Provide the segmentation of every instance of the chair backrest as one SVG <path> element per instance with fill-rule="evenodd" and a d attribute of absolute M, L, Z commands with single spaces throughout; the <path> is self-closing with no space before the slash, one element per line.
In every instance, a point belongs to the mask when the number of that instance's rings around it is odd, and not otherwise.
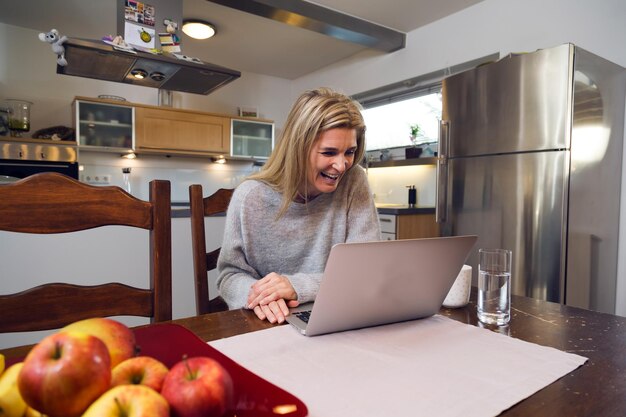
<path fill-rule="evenodd" d="M 210 196 L 203 198 L 202 186 L 198 184 L 189 185 L 193 261 L 195 285 L 196 309 L 198 315 L 219 311 L 224 311 L 229 308 L 220 296 L 209 299 L 208 278 L 207 272 L 217 268 L 217 261 L 220 251 L 220 247 L 207 253 L 206 246 L 205 225 L 204 220 L 205 216 L 215 215 L 226 211 L 233 193 L 233 189 L 220 189 Z"/>
<path fill-rule="evenodd" d="M 73 232 L 109 225 L 127 226 L 149 230 L 150 250 L 150 283 L 148 288 L 137 288 L 119 283 L 108 283 L 92 286 L 58 283 L 45 284 L 14 294 L 0 295 L 0 332 L 13 332 L 55 329 L 85 318 L 123 315 L 149 317 L 152 322 L 170 320 L 172 316 L 171 263 L 171 206 L 169 181 L 155 180 L 150 183 L 150 201 L 141 201 L 116 186 L 97 187 L 85 184 L 67 176 L 56 173 L 39 173 L 10 184 L 0 186 L 0 230 L 20 233 L 49 234 Z"/>

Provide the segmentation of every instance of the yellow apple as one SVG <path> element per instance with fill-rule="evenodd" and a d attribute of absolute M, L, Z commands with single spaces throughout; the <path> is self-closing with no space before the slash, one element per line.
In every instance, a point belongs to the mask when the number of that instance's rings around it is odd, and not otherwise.
<path fill-rule="evenodd" d="M 9 367 L 0 377 L 0 417 L 22 417 L 25 411 L 27 406 L 19 391 L 17 382 L 18 376 L 23 366 L 22 361 Z"/>
<path fill-rule="evenodd" d="M 4 372 L 5 366 L 5 358 L 3 354 L 0 354 L 0 375 Z"/>
<path fill-rule="evenodd" d="M 82 417 L 169 417 L 169 405 L 165 399 L 158 393 L 152 389 L 142 385 L 122 385 L 112 388 L 91 404 Z"/>
<path fill-rule="evenodd" d="M 75 322 L 63 328 L 62 331 L 77 331 L 93 335 L 101 339 L 108 348 L 111 359 L 111 369 L 121 362 L 135 355 L 135 340 L 134 333 L 125 325 L 112 319 L 106 318 L 91 318 Z"/>
<path fill-rule="evenodd" d="M 78 332 L 61 332 L 46 337 L 31 350 L 25 359 L 17 380 L 20 393 L 29 406 L 51 417 L 78 417 L 97 398 L 110 388 L 111 374 L 109 353 L 104 343 L 98 337 Z"/>
<path fill-rule="evenodd" d="M 160 393 L 164 379 L 168 372 L 168 368 L 161 362 L 151 357 L 145 356 L 138 356 L 125 360 L 113 368 L 111 385 L 114 386 L 131 384 L 147 386 Z"/>
<path fill-rule="evenodd" d="M 34 409 L 29 406 L 27 406 L 26 410 L 23 416 L 24 417 L 46 417 L 45 415 Z"/>

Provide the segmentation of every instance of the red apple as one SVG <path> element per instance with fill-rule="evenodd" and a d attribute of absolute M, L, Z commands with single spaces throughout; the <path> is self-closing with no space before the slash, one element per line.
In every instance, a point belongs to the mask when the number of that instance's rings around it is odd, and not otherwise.
<path fill-rule="evenodd" d="M 169 406 L 166 400 L 157 392 L 145 386 L 139 385 L 120 385 L 109 390 L 89 406 L 82 417 L 169 417 Z"/>
<path fill-rule="evenodd" d="M 61 332 L 46 337 L 29 352 L 18 377 L 18 387 L 24 399 L 29 406 L 51 417 L 78 417 L 90 404 L 110 387 L 111 374 L 109 353 L 104 343 L 95 336 L 77 332 Z"/>
<path fill-rule="evenodd" d="M 91 318 L 75 322 L 61 329 L 63 331 L 77 331 L 93 335 L 99 338 L 104 342 L 108 349 L 111 357 L 111 368 L 115 367 L 119 363 L 135 355 L 135 337 L 133 332 L 125 325 L 117 321 L 107 318 Z"/>
<path fill-rule="evenodd" d="M 148 386 L 158 392 L 160 392 L 164 380 L 168 372 L 168 368 L 161 362 L 151 357 L 145 356 L 139 356 L 125 360 L 113 368 L 111 385 L 114 386 L 131 384 Z"/>
<path fill-rule="evenodd" d="M 161 392 L 170 405 L 173 417 L 218 417 L 223 415 L 227 410 L 232 409 L 233 395 L 233 384 L 230 374 L 216 361 L 207 357 L 194 357 L 182 361 L 173 366 L 165 379 Z"/>

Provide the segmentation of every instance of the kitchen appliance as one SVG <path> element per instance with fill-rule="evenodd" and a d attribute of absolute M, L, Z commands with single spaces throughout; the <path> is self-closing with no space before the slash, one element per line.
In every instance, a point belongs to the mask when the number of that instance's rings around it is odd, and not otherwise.
<path fill-rule="evenodd" d="M 223 67 L 198 61 L 182 55 L 177 58 L 174 54 L 165 53 L 158 55 L 140 51 L 128 52 L 96 40 L 70 38 L 64 44 L 67 65 L 63 66 L 57 65 L 57 73 L 156 88 L 164 90 L 178 91 L 199 94 L 208 94 L 241 76 L 240 72 Z M 145 74 L 140 78 L 134 74 Z"/>
<path fill-rule="evenodd" d="M 42 172 L 58 172 L 69 176 L 78 180 L 78 167 L 76 145 L 45 143 L 39 141 L 27 142 L 24 140 L 2 140 L 0 143 L 0 184 L 13 182 L 26 177 L 30 175 Z"/>
<path fill-rule="evenodd" d="M 626 77 L 625 69 L 571 44 L 524 54 L 512 54 L 498 61 L 444 79 L 442 89 L 443 108 L 440 135 L 437 188 L 437 218 L 443 235 L 477 234 L 479 239 L 467 262 L 476 272 L 478 248 L 505 248 L 513 251 L 512 293 L 610 313 L 615 313 L 620 198 Z"/>

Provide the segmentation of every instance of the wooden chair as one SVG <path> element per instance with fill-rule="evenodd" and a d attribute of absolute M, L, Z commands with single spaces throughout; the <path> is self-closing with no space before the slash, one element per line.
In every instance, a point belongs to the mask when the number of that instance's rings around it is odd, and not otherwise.
<path fill-rule="evenodd" d="M 150 283 L 148 289 L 136 288 L 119 283 L 109 283 L 91 286 L 86 286 L 63 283 L 44 284 L 15 294 L 0 295 L 0 332 L 13 332 L 55 329 L 85 318 L 123 315 L 148 317 L 154 322 L 170 320 L 172 316 L 171 263 L 171 206 L 169 181 L 153 180 L 150 184 L 150 201 L 143 201 L 132 196 L 117 186 L 98 187 L 85 184 L 67 176 L 56 173 L 39 173 L 11 184 L 0 186 L 0 230 L 25 233 L 46 234 L 73 232 L 109 225 L 128 226 L 150 230 Z"/>
<path fill-rule="evenodd" d="M 202 185 L 195 184 L 189 186 L 193 261 L 195 282 L 196 310 L 198 315 L 214 312 L 229 310 L 221 296 L 209 300 L 208 280 L 207 273 L 217 267 L 217 261 L 220 251 L 220 247 L 207 254 L 206 245 L 204 217 L 221 213 L 226 211 L 233 193 L 233 189 L 220 189 L 210 196 L 203 198 Z"/>

